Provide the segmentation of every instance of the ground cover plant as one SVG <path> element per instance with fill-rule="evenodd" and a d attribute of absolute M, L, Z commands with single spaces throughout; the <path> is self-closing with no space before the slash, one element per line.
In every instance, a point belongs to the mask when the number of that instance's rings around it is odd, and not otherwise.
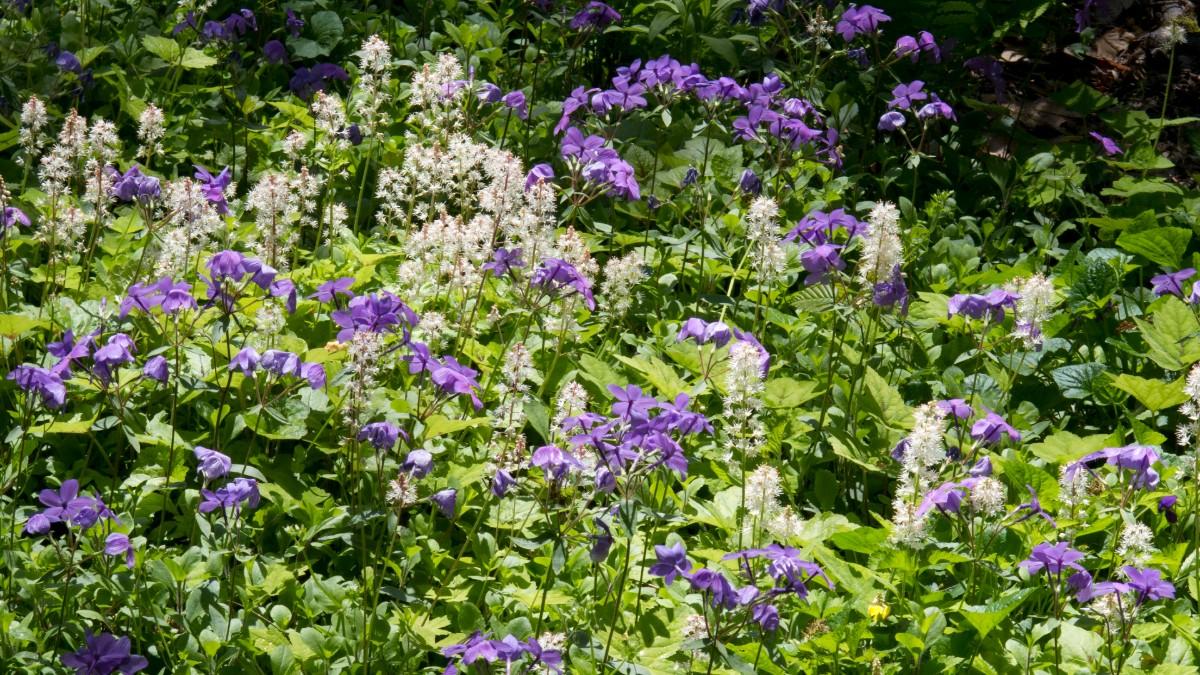
<path fill-rule="evenodd" d="M 1200 586 L 1200 330 L 1198 28 L 1192 2 L 1071 1 L 843 3 L 790 0 L 508 1 L 401 3 L 270 3 L 5 0 L 0 6 L 0 397 L 6 423 L 0 448 L 0 669 L 7 673 L 1197 673 Z"/>

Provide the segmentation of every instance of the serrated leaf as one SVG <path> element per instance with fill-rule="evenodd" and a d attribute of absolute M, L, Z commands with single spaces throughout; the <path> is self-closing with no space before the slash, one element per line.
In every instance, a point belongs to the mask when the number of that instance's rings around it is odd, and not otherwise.
<path fill-rule="evenodd" d="M 1192 236 L 1191 230 L 1173 227 L 1158 227 L 1137 232 L 1124 231 L 1117 239 L 1118 246 L 1124 250 L 1143 257 L 1164 267 L 1175 268 L 1179 267 L 1181 259 Z"/>
<path fill-rule="evenodd" d="M 1091 397 L 1095 392 L 1098 379 L 1103 377 L 1107 368 L 1101 363 L 1086 363 L 1084 364 L 1074 364 L 1057 368 L 1051 372 L 1051 376 L 1066 398 L 1079 399 L 1085 399 Z"/>
<path fill-rule="evenodd" d="M 148 51 L 157 56 L 169 64 L 173 64 L 178 61 L 182 52 L 178 43 L 173 39 L 161 36 L 155 36 L 147 35 L 142 37 L 142 44 Z"/>
<path fill-rule="evenodd" d="M 1131 395 L 1148 410 L 1157 411 L 1177 406 L 1187 401 L 1189 397 L 1184 391 L 1184 378 L 1180 378 L 1172 382 L 1166 383 L 1159 380 L 1148 379 L 1128 374 L 1112 376 L 1112 383 L 1114 387 Z"/>
<path fill-rule="evenodd" d="M 183 55 L 181 66 L 186 69 L 198 69 L 207 68 L 217 64 L 217 59 L 193 48 L 188 48 Z"/>
<path fill-rule="evenodd" d="M 971 609 L 963 608 L 960 612 L 963 616 L 976 630 L 979 634 L 981 639 L 986 637 L 993 629 L 1001 623 L 1032 593 L 1034 589 L 1027 587 L 1006 595 L 977 609 Z"/>
<path fill-rule="evenodd" d="M 1035 456 L 1049 463 L 1060 464 L 1076 460 L 1089 453 L 1104 448 L 1108 443 L 1108 436 L 1101 434 L 1080 437 L 1068 431 L 1061 431 L 1044 438 L 1041 442 L 1029 445 L 1029 451 Z"/>
<path fill-rule="evenodd" d="M 864 375 L 870 402 L 874 404 L 874 411 L 885 424 L 892 427 L 907 429 L 912 427 L 912 416 L 911 411 L 897 390 L 872 368 L 868 367 Z"/>
<path fill-rule="evenodd" d="M 769 408 L 793 408 L 798 407 L 815 396 L 818 385 L 814 382 L 808 381 L 800 381 L 787 377 L 779 377 L 766 381 L 763 396 L 763 401 Z"/>
<path fill-rule="evenodd" d="M 22 336 L 26 333 L 36 328 L 49 326 L 48 321 L 32 318 L 18 314 L 0 314 L 0 335 L 12 339 L 16 339 Z"/>
<path fill-rule="evenodd" d="M 658 390 L 659 394 L 669 400 L 673 400 L 677 394 L 686 392 L 689 388 L 686 382 L 680 378 L 672 368 L 655 356 L 643 357 L 627 357 L 620 355 L 616 355 L 617 359 L 641 373 L 652 386 Z"/>

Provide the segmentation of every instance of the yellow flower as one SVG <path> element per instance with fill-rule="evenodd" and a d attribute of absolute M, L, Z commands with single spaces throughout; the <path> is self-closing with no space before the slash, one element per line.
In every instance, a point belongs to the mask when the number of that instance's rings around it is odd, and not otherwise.
<path fill-rule="evenodd" d="M 875 623 L 881 622 L 887 619 L 890 614 L 890 607 L 880 597 L 876 597 L 872 603 L 868 608 L 867 613 L 870 620 Z"/>

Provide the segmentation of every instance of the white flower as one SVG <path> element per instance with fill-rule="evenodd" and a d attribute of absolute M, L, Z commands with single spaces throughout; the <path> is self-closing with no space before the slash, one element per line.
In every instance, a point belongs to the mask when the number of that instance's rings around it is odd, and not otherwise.
<path fill-rule="evenodd" d="M 748 475 L 745 480 L 745 508 L 750 517 L 761 520 L 768 518 L 773 512 L 779 508 L 778 499 L 781 489 L 781 481 L 779 473 L 774 467 L 765 464 L 760 466 Z"/>
<path fill-rule="evenodd" d="M 163 112 L 151 102 L 145 108 L 139 116 L 139 124 L 137 134 L 138 139 L 141 145 L 138 150 L 138 155 L 147 157 L 153 153 L 162 153 L 163 149 L 160 142 L 165 134 L 164 124 L 165 120 Z"/>
<path fill-rule="evenodd" d="M 1039 347 L 1042 343 L 1041 325 L 1050 317 L 1058 299 L 1053 282 L 1039 273 L 1027 278 L 1017 280 L 1009 285 L 1009 290 L 1019 296 L 1014 311 L 1014 335 L 1022 339 L 1027 347 L 1031 349 Z"/>
<path fill-rule="evenodd" d="M 632 289 L 646 275 L 643 267 L 644 261 L 641 255 L 636 251 L 620 258 L 611 258 L 606 264 L 604 270 L 604 279 L 600 287 L 601 293 L 607 300 L 606 309 L 612 316 L 617 317 L 623 316 L 629 309 L 633 301 Z"/>
<path fill-rule="evenodd" d="M 899 212 L 891 202 L 879 202 L 870 212 L 867 219 L 871 229 L 863 238 L 862 252 L 859 268 L 859 275 L 863 282 L 870 285 L 886 280 L 890 277 L 894 268 L 902 263 L 903 249 L 898 230 Z"/>
<path fill-rule="evenodd" d="M 995 515 L 1003 511 L 1006 503 L 1006 490 L 1000 482 L 990 477 L 984 477 L 970 490 L 970 503 L 977 512 L 987 516 Z"/>

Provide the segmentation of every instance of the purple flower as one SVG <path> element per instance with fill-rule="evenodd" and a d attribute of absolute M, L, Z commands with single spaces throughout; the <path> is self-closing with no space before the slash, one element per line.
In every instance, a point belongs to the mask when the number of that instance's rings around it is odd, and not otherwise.
<path fill-rule="evenodd" d="M 1113 156 L 1121 154 L 1123 150 L 1113 139 L 1102 135 L 1097 132 L 1089 132 L 1089 136 L 1099 144 L 1103 152 L 1108 156 Z"/>
<path fill-rule="evenodd" d="M 804 282 L 806 286 L 830 282 L 829 274 L 835 270 L 845 270 L 845 263 L 838 253 L 839 245 L 824 243 L 803 252 L 800 258 L 802 266 L 808 273 Z"/>
<path fill-rule="evenodd" d="M 285 25 L 292 37 L 299 37 L 303 28 L 305 25 L 305 21 L 295 13 L 294 9 L 288 8 L 286 11 L 286 18 Z"/>
<path fill-rule="evenodd" d="M 157 355 L 147 360 L 143 369 L 143 376 L 147 378 L 155 380 L 165 384 L 168 380 L 168 365 L 165 357 L 161 355 Z"/>
<path fill-rule="evenodd" d="M 958 419 L 961 420 L 970 418 L 974 413 L 973 408 L 962 399 L 950 399 L 948 400 L 941 400 L 937 402 L 938 407 L 945 411 L 948 415 L 952 415 Z"/>
<path fill-rule="evenodd" d="M 572 289 L 584 298 L 585 306 L 590 310 L 596 309 L 590 283 L 577 269 L 574 265 L 558 258 L 546 258 L 532 276 L 531 284 L 543 288 Z"/>
<path fill-rule="evenodd" d="M 15 382 L 19 388 L 28 393 L 37 393 L 45 406 L 51 409 L 61 408 L 66 402 L 66 387 L 61 377 L 57 374 L 44 368 L 29 364 L 21 364 L 7 375 L 7 379 Z"/>
<path fill-rule="evenodd" d="M 845 212 L 841 207 L 828 213 L 820 210 L 815 210 L 805 215 L 789 233 L 784 237 L 784 241 L 793 241 L 799 239 L 813 246 L 829 243 L 837 231 L 844 231 L 849 239 L 866 231 L 868 227 L 866 223 Z"/>
<path fill-rule="evenodd" d="M 490 104 L 494 104 L 500 101 L 503 95 L 501 88 L 493 83 L 487 82 L 483 82 L 479 84 L 478 95 L 481 101 Z"/>
<path fill-rule="evenodd" d="M 532 454 L 531 465 L 542 469 L 548 477 L 556 481 L 561 479 L 572 469 L 582 469 L 583 465 L 570 452 L 553 445 L 547 445 L 539 448 Z"/>
<path fill-rule="evenodd" d="M 884 113 L 880 118 L 877 125 L 878 130 L 889 132 L 895 131 L 904 126 L 906 119 L 903 114 L 898 111 L 893 110 Z"/>
<path fill-rule="evenodd" d="M 1161 571 L 1153 569 L 1140 569 L 1130 566 L 1126 566 L 1121 569 L 1129 579 L 1128 585 L 1131 590 L 1137 593 L 1138 599 L 1136 604 L 1140 605 L 1150 600 L 1156 600 L 1174 598 L 1176 590 L 1172 584 L 1162 579 Z"/>
<path fill-rule="evenodd" d="M 569 24 L 573 30 L 580 30 L 586 28 L 601 29 L 620 20 L 621 16 L 618 12 L 608 5 L 596 0 L 592 0 L 574 15 Z"/>
<path fill-rule="evenodd" d="M 504 470 L 498 470 L 492 480 L 490 488 L 492 494 L 498 498 L 502 498 L 507 494 L 508 490 L 517 483 L 511 474 Z"/>
<path fill-rule="evenodd" d="M 687 577 L 688 573 L 692 568 L 692 563 L 687 559 L 685 547 L 681 542 L 671 546 L 656 545 L 655 550 L 657 562 L 648 569 L 652 575 L 663 577 L 666 584 L 671 585 L 676 578 L 680 576 Z"/>
<path fill-rule="evenodd" d="M 203 193 L 208 202 L 212 203 L 219 214 L 225 215 L 229 212 L 224 191 L 231 183 L 232 175 L 229 167 L 225 167 L 218 175 L 214 176 L 204 167 L 199 165 L 194 165 L 195 171 L 194 178 L 201 183 Z"/>
<path fill-rule="evenodd" d="M 1031 576 L 1039 574 L 1042 570 L 1046 570 L 1049 575 L 1060 575 L 1064 569 L 1070 568 L 1082 572 L 1086 570 L 1077 562 L 1084 557 L 1083 553 L 1070 548 L 1068 543 L 1063 542 L 1053 545 L 1043 542 L 1033 548 L 1028 559 L 1020 562 L 1019 566 L 1026 570 Z"/>
<path fill-rule="evenodd" d="M 819 578 L 831 589 L 835 586 L 819 565 L 804 559 L 798 549 L 777 544 L 771 544 L 763 548 L 749 549 L 728 554 L 723 558 L 727 560 L 738 558 L 750 559 L 762 557 L 768 560 L 767 572 L 772 578 L 782 581 L 785 587 L 795 593 L 802 599 L 808 596 L 807 584 L 815 579 Z"/>
<path fill-rule="evenodd" d="M 335 80 L 347 81 L 349 77 L 348 73 L 338 65 L 330 63 L 322 63 L 310 67 L 297 67 L 289 81 L 289 89 L 301 99 L 308 100 L 318 91 L 324 91 L 328 86 L 328 80 Z"/>
<path fill-rule="evenodd" d="M 1115 448 L 1107 448 L 1088 454 L 1079 460 L 1068 465 L 1065 470 L 1067 476 L 1072 477 L 1082 470 L 1090 470 L 1102 464 L 1107 464 L 1134 472 L 1129 484 L 1136 488 L 1154 488 L 1159 484 L 1160 476 L 1151 466 L 1159 460 L 1157 452 L 1150 446 L 1132 444 Z"/>
<path fill-rule="evenodd" d="M 909 109 L 918 101 L 925 100 L 929 98 L 928 94 L 923 91 L 924 82 L 920 80 L 915 80 L 907 84 L 900 84 L 893 88 L 891 93 L 893 97 L 888 104 L 890 108 Z"/>
<path fill-rule="evenodd" d="M 892 19 L 881 10 L 869 5 L 858 6 L 852 4 L 843 14 L 834 29 L 848 42 L 852 41 L 855 36 L 875 33 L 880 23 L 887 22 Z"/>
<path fill-rule="evenodd" d="M 479 372 L 459 363 L 453 356 L 444 356 L 441 363 L 435 363 L 430 372 L 430 379 L 439 389 L 446 393 L 460 395 L 468 395 L 471 399 L 474 409 L 479 410 L 484 406 L 476 394 L 479 384 L 476 378 Z"/>
<path fill-rule="evenodd" d="M 749 169 L 745 169 L 741 175 L 738 182 L 740 190 L 745 194 L 760 194 L 763 186 L 762 182 L 755 172 Z"/>
<path fill-rule="evenodd" d="M 617 401 L 611 407 L 612 414 L 626 420 L 634 419 L 639 420 L 647 419 L 649 412 L 660 406 L 659 402 L 652 397 L 644 395 L 640 387 L 636 385 L 629 385 L 624 388 L 611 383 L 607 388 Z"/>
<path fill-rule="evenodd" d="M 455 512 L 457 496 L 456 490 L 452 488 L 448 488 L 440 491 L 430 497 L 431 500 L 446 518 L 452 518 Z"/>
<path fill-rule="evenodd" d="M 1171 524 L 1176 524 L 1178 517 L 1175 508 L 1177 497 L 1173 495 L 1168 495 L 1161 498 L 1157 505 L 1157 512 L 1165 514 L 1166 520 Z"/>
<path fill-rule="evenodd" d="M 738 605 L 740 596 L 723 574 L 703 567 L 688 577 L 693 589 L 709 594 L 711 605 L 716 608 L 732 609 Z M 653 566 L 650 571 L 653 573 Z"/>
<path fill-rule="evenodd" d="M 0 226 L 6 230 L 15 225 L 21 225 L 28 227 L 31 223 L 30 219 L 26 213 L 17 207 L 9 206 L 0 210 Z"/>
<path fill-rule="evenodd" d="M 261 367 L 268 372 L 280 376 L 289 375 L 298 377 L 302 375 L 301 362 L 297 354 L 281 350 L 268 350 L 263 353 L 260 362 Z"/>
<path fill-rule="evenodd" d="M 113 556 L 124 555 L 127 567 L 131 569 L 134 567 L 135 556 L 133 546 L 127 535 L 120 533 L 112 533 L 105 539 L 105 554 Z"/>
<path fill-rule="evenodd" d="M 1015 524 L 1026 521 L 1036 516 L 1042 518 L 1051 524 L 1051 526 L 1057 528 L 1055 520 L 1042 508 L 1037 493 L 1031 485 L 1027 484 L 1026 487 L 1032 497 L 1029 502 L 1019 505 L 1014 514 L 1027 510 L 1029 512 L 1012 522 Z"/>
<path fill-rule="evenodd" d="M 1004 77 L 1003 65 L 997 60 L 990 56 L 977 56 L 965 61 L 964 65 L 970 70 L 988 79 L 992 84 L 996 100 L 1002 104 L 1008 101 L 1006 94 L 1006 81 Z"/>
<path fill-rule="evenodd" d="M 991 476 L 993 471 L 992 464 L 990 458 L 985 456 L 977 461 L 968 472 L 969 476 L 977 478 Z"/>
<path fill-rule="evenodd" d="M 288 61 L 288 52 L 283 42 L 276 40 L 270 40 L 263 46 L 263 53 L 269 63 L 274 64 L 280 64 Z"/>
<path fill-rule="evenodd" d="M 513 269 L 516 268 L 524 267 L 525 263 L 522 254 L 522 249 L 518 247 L 519 248 L 509 249 L 500 248 L 493 252 L 493 261 L 483 264 L 482 269 L 490 271 L 496 278 L 502 277 Z"/>
<path fill-rule="evenodd" d="M 555 176 L 553 169 L 550 164 L 545 163 L 541 163 L 533 166 L 526 176 L 525 185 L 526 192 L 535 185 L 553 180 Z"/>
<path fill-rule="evenodd" d="M 81 63 L 74 53 L 65 50 L 60 52 L 55 59 L 55 63 L 58 68 L 65 72 L 71 72 L 79 75 L 83 69 Z"/>
<path fill-rule="evenodd" d="M 916 512 L 917 517 L 923 516 L 935 507 L 944 513 L 956 513 L 960 510 L 962 500 L 966 492 L 964 485 L 956 482 L 945 482 L 932 490 L 924 497 Z"/>
<path fill-rule="evenodd" d="M 971 437 L 988 445 L 993 445 L 1000 442 L 1002 435 L 1007 435 L 1012 442 L 1020 442 L 1021 434 L 996 413 L 989 411 L 985 418 L 977 421 L 971 428 Z"/>
<path fill-rule="evenodd" d="M 1158 275 L 1151 278 L 1152 290 L 1153 294 L 1158 297 L 1169 294 L 1179 297 L 1183 297 L 1182 283 L 1196 274 L 1195 268 L 1186 268 L 1175 272 L 1170 272 Z"/>
<path fill-rule="evenodd" d="M 238 477 L 225 486 L 214 492 L 207 489 L 201 489 L 203 499 L 199 506 L 199 512 L 204 513 L 209 513 L 219 508 L 239 512 L 244 504 L 252 508 L 257 506 L 261 500 L 257 482 L 253 479 Z"/>
<path fill-rule="evenodd" d="M 524 120 L 528 118 L 527 104 L 525 94 L 519 90 L 515 90 L 503 96 L 500 100 L 505 106 L 514 111 L 518 118 Z"/>
<path fill-rule="evenodd" d="M 355 333 L 361 331 L 377 333 L 394 330 L 392 326 L 401 325 L 411 327 L 417 325 L 418 318 L 414 311 L 392 293 L 384 291 L 378 294 L 359 295 L 351 300 L 345 309 L 333 312 L 330 318 L 343 329 L 336 335 L 339 342 L 349 341 Z"/>
<path fill-rule="evenodd" d="M 221 452 L 197 445 L 194 449 L 194 454 L 198 461 L 197 472 L 208 482 L 226 476 L 229 472 L 232 466 L 231 458 Z"/>
<path fill-rule="evenodd" d="M 118 638 L 108 633 L 102 633 L 96 636 L 87 631 L 85 635 L 85 646 L 76 652 L 62 655 L 61 660 L 64 665 L 76 670 L 77 675 L 108 675 L 118 671 L 124 675 L 130 675 L 148 667 L 148 662 L 144 657 L 131 653 L 131 640 L 127 637 Z"/>
<path fill-rule="evenodd" d="M 241 372 L 245 375 L 250 375 L 255 371 L 260 361 L 260 357 L 257 351 L 251 347 L 246 347 L 241 350 L 232 358 L 229 366 L 230 370 L 236 370 Z"/>
<path fill-rule="evenodd" d="M 357 438 L 361 441 L 366 440 L 377 450 L 382 451 L 389 450 L 394 447 L 400 435 L 401 431 L 397 426 L 389 422 L 384 421 L 365 424 L 360 431 Z"/>
<path fill-rule="evenodd" d="M 909 302 L 908 291 L 900 265 L 895 265 L 889 278 L 875 283 L 873 287 L 873 303 L 880 307 L 891 307 L 899 305 L 901 314 L 907 314 Z"/>
<path fill-rule="evenodd" d="M 918 110 L 917 115 L 918 119 L 942 118 L 956 120 L 956 116 L 951 106 L 944 102 L 934 93 L 931 97 L 931 102 L 924 105 Z"/>
<path fill-rule="evenodd" d="M 112 336 L 106 344 L 95 351 L 92 356 L 94 365 L 94 370 L 102 383 L 106 384 L 110 381 L 113 370 L 119 366 L 133 361 L 132 350 L 133 344 L 131 339 L 123 333 L 119 333 Z"/>
<path fill-rule="evenodd" d="M 109 172 L 113 179 L 113 184 L 111 188 L 111 194 L 121 202 L 148 201 L 157 198 L 161 195 L 161 188 L 158 178 L 142 175 L 139 166 L 133 165 L 123 174 L 109 166 Z"/>
<path fill-rule="evenodd" d="M 337 279 L 325 282 L 319 285 L 315 293 L 309 296 L 310 299 L 316 299 L 320 302 L 332 304 L 337 304 L 337 296 L 341 295 L 352 299 L 356 294 L 349 290 L 355 281 L 354 277 L 342 277 Z"/>
<path fill-rule="evenodd" d="M 422 478 L 432 472 L 433 462 L 432 454 L 425 450 L 421 449 L 417 449 L 408 453 L 400 468 L 401 472 L 407 472 L 415 478 Z"/>
<path fill-rule="evenodd" d="M 907 35 L 899 38 L 896 43 L 895 48 L 896 55 L 901 57 L 908 55 L 913 63 L 918 62 L 921 52 L 927 52 L 931 54 L 935 62 L 940 62 L 941 51 L 932 34 L 927 31 L 921 31 L 916 38 Z"/>
<path fill-rule="evenodd" d="M 68 479 L 62 483 L 58 490 L 43 489 L 39 492 L 38 499 L 46 508 L 41 512 L 30 518 L 25 527 L 26 532 L 32 534 L 42 534 L 50 529 L 51 524 L 61 522 L 86 530 L 93 526 L 100 518 L 115 519 L 114 515 L 99 497 L 98 493 L 94 496 L 80 495 L 78 480 Z"/>
<path fill-rule="evenodd" d="M 732 338 L 732 331 L 729 326 L 722 322 L 718 321 L 710 323 L 696 317 L 691 317 L 684 322 L 677 336 L 677 341 L 682 341 L 693 338 L 698 344 L 714 343 L 717 347 L 724 347 Z"/>

